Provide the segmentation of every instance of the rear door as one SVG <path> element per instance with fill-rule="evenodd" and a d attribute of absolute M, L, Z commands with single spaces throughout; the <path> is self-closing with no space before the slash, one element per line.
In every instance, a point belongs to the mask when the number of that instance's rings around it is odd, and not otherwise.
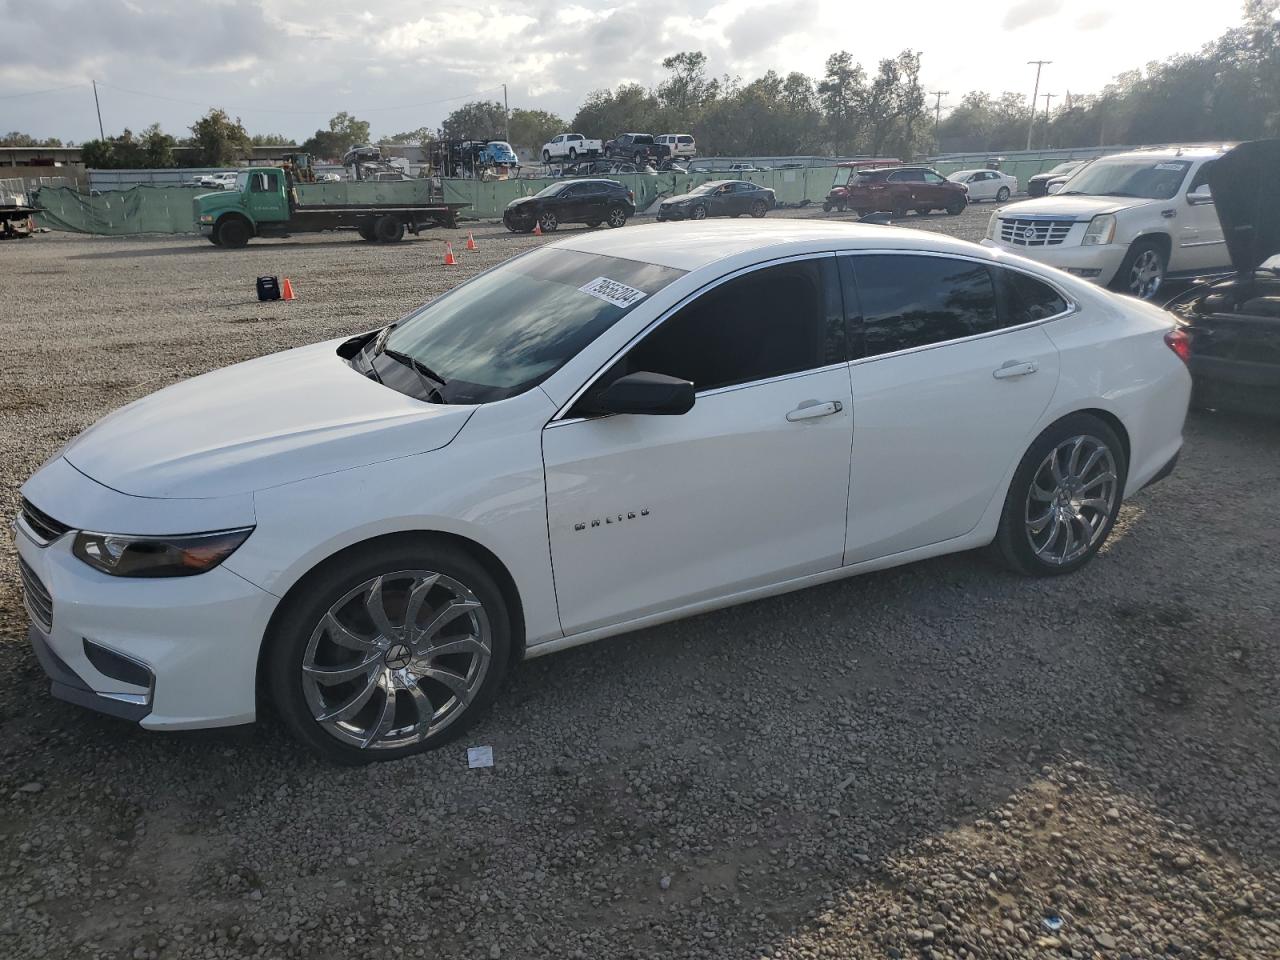
<path fill-rule="evenodd" d="M 1226 246 L 1224 233 L 1214 204 L 1211 200 L 1204 200 L 1197 191 L 1206 185 L 1215 160 L 1209 160 L 1190 172 L 1182 192 L 1169 202 L 1176 204 L 1174 222 L 1179 226 L 1173 231 L 1178 245 L 1168 269 L 1175 271 L 1207 271 L 1215 268 L 1230 269 L 1230 256 Z"/>
<path fill-rule="evenodd" d="M 697 296 L 643 337 L 598 382 L 643 370 L 692 379 L 698 392 L 694 407 L 684 415 L 583 417 L 574 412 L 546 426 L 543 436 L 551 551 L 562 626 L 568 635 L 839 567 L 843 552 L 852 422 L 840 292 L 834 256 L 824 255 L 753 268 Z"/>
<path fill-rule="evenodd" d="M 853 443 L 845 564 L 857 563 L 954 539 L 972 531 L 995 498 L 1004 495 L 1000 483 L 1027 448 L 1057 386 L 1059 367 L 1058 352 L 1043 328 L 1043 321 L 1068 312 L 1068 303 L 1055 289 L 1027 275 L 959 257 L 900 253 L 841 255 L 840 259 L 850 315 L 851 371 L 855 428 Z"/>

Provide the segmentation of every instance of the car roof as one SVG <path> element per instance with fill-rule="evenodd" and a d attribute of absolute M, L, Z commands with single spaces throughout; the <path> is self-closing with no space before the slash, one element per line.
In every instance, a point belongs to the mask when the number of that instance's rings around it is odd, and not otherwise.
<path fill-rule="evenodd" d="M 729 221 L 692 221 L 675 228 L 665 224 L 629 226 L 622 230 L 581 232 L 553 242 L 552 246 L 693 271 L 721 260 L 742 256 L 747 262 L 758 262 L 788 255 L 833 250 L 898 249 L 961 254 L 995 261 L 1002 258 L 987 248 L 937 233 L 877 225 L 782 218 L 744 223 Z"/>
<path fill-rule="evenodd" d="M 1180 146 L 1154 147 L 1106 155 L 1097 159 L 1101 160 L 1118 159 L 1183 159 L 1192 160 L 1219 156 L 1232 147 L 1231 143 L 1211 146 Z"/>

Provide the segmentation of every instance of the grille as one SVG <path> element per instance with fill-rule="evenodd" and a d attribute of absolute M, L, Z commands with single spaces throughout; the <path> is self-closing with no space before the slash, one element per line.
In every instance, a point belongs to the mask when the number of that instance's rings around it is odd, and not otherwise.
<path fill-rule="evenodd" d="M 58 521 L 41 511 L 23 497 L 21 504 L 21 512 L 24 521 L 33 533 L 46 544 L 57 539 L 70 530 L 69 526 Z"/>
<path fill-rule="evenodd" d="M 1074 224 L 1075 220 L 1061 220 L 1000 218 L 1000 237 L 1002 242 L 1013 245 L 1036 246 L 1059 245 L 1063 243 Z"/>
<path fill-rule="evenodd" d="M 32 619 L 47 632 L 51 630 L 53 610 L 52 598 L 41 581 L 24 559 L 18 557 L 20 575 L 23 583 L 25 604 Z"/>

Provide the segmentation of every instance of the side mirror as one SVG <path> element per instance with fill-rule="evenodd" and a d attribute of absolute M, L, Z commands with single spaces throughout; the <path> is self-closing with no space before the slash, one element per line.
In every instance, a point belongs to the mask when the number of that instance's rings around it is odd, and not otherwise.
<path fill-rule="evenodd" d="M 624 376 L 613 382 L 589 404 L 595 412 L 610 414 L 662 415 L 683 415 L 693 407 L 695 400 L 694 385 L 689 381 L 661 374 L 641 371 Z"/>
<path fill-rule="evenodd" d="M 1187 202 L 1192 205 L 1200 205 L 1213 203 L 1212 193 L 1209 184 L 1205 183 L 1200 185 L 1186 195 Z"/>
<path fill-rule="evenodd" d="M 1051 195 L 1057 193 L 1061 190 L 1064 185 L 1063 183 L 1051 183 L 1047 189 L 1047 193 Z"/>

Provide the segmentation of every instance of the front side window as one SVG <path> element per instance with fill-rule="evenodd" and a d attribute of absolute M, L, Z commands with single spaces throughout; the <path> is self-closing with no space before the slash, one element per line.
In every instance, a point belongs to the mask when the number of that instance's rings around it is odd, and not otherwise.
<path fill-rule="evenodd" d="M 923 175 L 926 182 L 933 183 L 940 183 L 944 182 L 944 178 L 937 174 L 930 172 L 925 172 Z"/>
<path fill-rule="evenodd" d="M 460 286 L 403 318 L 385 338 L 385 350 L 409 356 L 436 374 L 443 383 L 439 393 L 447 403 L 479 403 L 499 400 L 521 393 L 548 377 L 637 305 L 681 276 L 685 271 L 636 261 L 561 249 L 544 248 L 516 258 Z"/>
<path fill-rule="evenodd" d="M 274 188 L 274 177 L 266 172 L 261 172 L 253 174 L 251 181 L 251 192 L 271 192 Z"/>
<path fill-rule="evenodd" d="M 1001 328 L 991 272 L 986 265 L 961 259 L 900 254 L 875 254 L 840 258 L 846 269 L 846 282 L 852 279 L 861 316 L 854 322 L 855 356 L 868 358 L 976 335 Z"/>
<path fill-rule="evenodd" d="M 641 371 L 660 373 L 692 381 L 698 391 L 752 382 L 825 366 L 846 358 L 839 286 L 833 257 L 769 266 L 729 281 L 699 297 L 666 320 L 633 349 L 610 377 Z"/>

